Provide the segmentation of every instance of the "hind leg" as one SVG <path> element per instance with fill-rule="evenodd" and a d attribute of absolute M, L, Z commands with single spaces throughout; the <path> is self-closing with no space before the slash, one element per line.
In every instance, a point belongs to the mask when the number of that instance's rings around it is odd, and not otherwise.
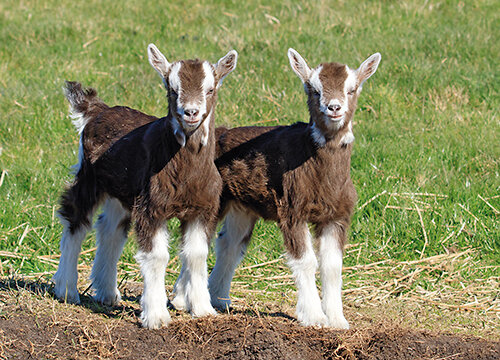
<path fill-rule="evenodd" d="M 315 273 L 318 265 L 316 257 L 312 245 L 311 235 L 306 223 L 302 223 L 292 227 L 282 227 L 286 247 L 288 254 L 288 262 L 293 274 L 297 288 L 297 301 L 296 312 L 298 320 L 301 324 L 307 326 L 311 325 L 324 326 L 328 325 L 328 320 L 321 307 L 321 302 L 316 285 Z"/>
<path fill-rule="evenodd" d="M 343 314 L 341 295 L 342 281 L 342 272 L 343 252 L 342 245 L 345 241 L 346 236 L 345 231 L 339 225 L 332 224 L 318 230 L 321 278 L 323 296 L 322 307 L 328 318 L 329 326 L 341 329 L 348 329 L 349 325 Z"/>
<path fill-rule="evenodd" d="M 56 297 L 70 303 L 80 303 L 80 299 L 77 288 L 78 274 L 77 265 L 82 243 L 86 235 L 90 229 L 90 225 L 95 205 L 86 201 L 79 201 L 79 197 L 75 194 L 81 193 L 81 183 L 73 186 L 64 193 L 62 197 L 62 205 L 59 213 L 59 217 L 63 227 L 62 236 L 60 244 L 60 248 L 61 254 L 57 271 L 54 275 L 52 279 L 55 285 L 54 290 Z M 79 204 L 82 207 L 78 208 Z"/>
<path fill-rule="evenodd" d="M 106 200 L 103 207 L 103 211 L 95 225 L 97 242 L 97 249 L 91 275 L 93 287 L 96 291 L 94 298 L 101 303 L 108 305 L 117 305 L 121 300 L 121 296 L 117 286 L 117 264 L 126 242 L 130 223 L 130 214 L 121 204 L 117 199 L 112 198 Z"/>
<path fill-rule="evenodd" d="M 209 280 L 209 287 L 212 305 L 220 310 L 227 310 L 231 303 L 229 296 L 231 282 L 236 268 L 244 256 L 248 244 L 256 221 L 256 217 L 243 210 L 232 207 L 226 215 L 223 227 L 216 241 L 216 245 L 215 249 L 216 255 L 216 263 L 211 273 Z"/>
<path fill-rule="evenodd" d="M 62 238 L 60 244 L 60 248 L 61 254 L 58 268 L 52 279 L 55 284 L 54 290 L 56 297 L 66 302 L 80 304 L 80 299 L 77 288 L 78 276 L 77 264 L 79 255 L 81 251 L 81 245 L 86 235 L 91 227 L 83 225 L 79 226 L 77 230 L 71 231 L 69 223 L 65 219 L 61 219 L 63 226 Z"/>
<path fill-rule="evenodd" d="M 186 283 L 187 279 L 186 274 L 186 264 L 182 264 L 181 270 L 179 276 L 176 281 L 173 288 L 174 297 L 172 301 L 171 300 L 171 305 L 177 310 L 187 310 L 186 299 L 185 301 Z"/>

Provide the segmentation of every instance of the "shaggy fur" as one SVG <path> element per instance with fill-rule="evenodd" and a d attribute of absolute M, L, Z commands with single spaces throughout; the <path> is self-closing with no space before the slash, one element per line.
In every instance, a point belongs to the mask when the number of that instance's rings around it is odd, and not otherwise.
<path fill-rule="evenodd" d="M 63 193 L 59 212 L 64 228 L 61 244 L 61 259 L 59 268 L 54 277 L 56 296 L 72 302 L 79 302 L 76 286 L 76 262 L 82 240 L 89 228 L 93 212 L 106 199 L 105 213 L 98 220 L 98 248 L 92 276 L 99 301 L 114 304 L 121 300 L 116 285 L 116 264 L 123 247 L 130 221 L 134 220 L 139 250 L 137 257 L 145 283 L 142 301 L 143 311 L 141 318 L 145 327 L 155 328 L 171 320 L 166 309 L 165 289 L 157 286 L 164 281 L 164 268 L 168 260 L 168 234 L 164 227 L 165 221 L 176 216 L 180 220 L 185 242 L 197 246 L 200 250 L 185 249 L 187 262 L 197 264 L 190 286 L 198 290 L 188 301 L 192 307 L 201 309 L 193 315 L 200 316 L 214 313 L 208 293 L 206 267 L 198 265 L 205 262 L 209 239 L 215 229 L 222 182 L 213 160 L 215 154 L 214 115 L 218 88 L 223 78 L 236 67 L 237 52 L 231 51 L 215 65 L 199 60 L 188 60 L 170 64 L 153 44 L 148 47 L 150 62 L 162 77 L 168 91 L 169 111 L 167 116 L 159 119 L 126 107 L 109 107 L 98 98 L 95 89 L 83 89 L 79 83 L 67 82 L 65 92 L 81 133 L 80 162 L 73 184 Z M 196 232 L 185 231 L 195 226 Z M 195 236 L 195 240 L 190 242 L 190 236 Z"/>
<path fill-rule="evenodd" d="M 350 175 L 350 162 L 353 137 L 351 133 L 352 119 L 363 82 L 375 72 L 380 58 L 380 54 L 375 54 L 362 64 L 358 70 L 351 70 L 345 65 L 334 63 L 325 63 L 312 70 L 296 51 L 290 49 L 288 54 L 292 68 L 303 82 L 308 99 L 310 118 L 309 124 L 299 123 L 289 126 L 267 127 L 247 127 L 216 130 L 217 144 L 217 155 L 216 164 L 224 183 L 219 217 L 228 216 L 222 232 L 217 240 L 217 261 L 209 281 L 212 303 L 219 308 L 228 306 L 230 281 L 249 240 L 255 220 L 259 217 L 277 222 L 282 232 L 290 266 L 298 289 L 297 316 L 302 324 L 349 328 L 342 312 L 341 286 L 342 251 L 347 239 L 347 233 L 357 196 Z M 317 262 L 307 224 L 313 224 L 319 244 L 320 263 L 323 286 L 323 302 L 319 297 L 315 283 L 315 273 Z"/>

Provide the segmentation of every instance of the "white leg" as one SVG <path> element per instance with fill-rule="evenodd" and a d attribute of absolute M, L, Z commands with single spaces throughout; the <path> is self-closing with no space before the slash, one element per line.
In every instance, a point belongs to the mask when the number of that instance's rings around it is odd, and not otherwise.
<path fill-rule="evenodd" d="M 169 323 L 171 319 L 166 306 L 167 302 L 167 297 L 165 289 L 165 271 L 169 259 L 168 244 L 168 233 L 165 227 L 161 227 L 152 239 L 152 247 L 151 251 L 147 251 L 139 250 L 135 257 L 141 268 L 141 272 L 144 280 L 144 287 L 141 302 L 142 312 L 141 317 L 142 325 L 147 328 L 153 329 L 158 328 Z"/>
<path fill-rule="evenodd" d="M 176 281 L 173 289 L 174 297 L 171 303 L 176 310 L 187 310 L 186 300 L 185 299 L 186 295 L 185 290 L 186 292 L 186 279 L 187 281 L 186 272 L 186 265 L 182 264 L 181 270 L 179 276 Z"/>
<path fill-rule="evenodd" d="M 304 237 L 305 250 L 301 257 L 297 259 L 289 255 L 288 262 L 294 276 L 297 289 L 297 304 L 296 311 L 297 317 L 300 323 L 307 326 L 312 325 L 327 326 L 328 320 L 321 307 L 321 302 L 316 285 L 315 278 L 315 272 L 317 268 L 317 260 L 312 245 L 311 236 L 306 224 L 304 224 L 302 230 L 303 234 L 296 234 Z"/>
<path fill-rule="evenodd" d="M 121 204 L 118 200 L 114 198 L 106 200 L 104 204 L 103 211 L 95 225 L 97 242 L 97 249 L 92 271 L 91 278 L 93 282 L 93 286 L 96 291 L 94 298 L 101 303 L 108 305 L 117 305 L 121 300 L 121 296 L 117 286 L 117 264 L 127 239 L 128 225 L 130 214 Z"/>
<path fill-rule="evenodd" d="M 79 229 L 72 233 L 69 224 L 67 220 L 61 217 L 61 221 L 63 228 L 62 238 L 60 244 L 60 248 L 61 254 L 58 269 L 52 279 L 56 285 L 54 289 L 56 297 L 69 303 L 80 303 L 80 299 L 77 288 L 78 274 L 77 265 L 82 243 L 89 229 L 88 227 L 82 225 Z"/>
<path fill-rule="evenodd" d="M 197 220 L 185 224 L 184 228 L 183 243 L 180 258 L 185 269 L 182 276 L 184 291 L 186 309 L 190 311 L 193 316 L 198 317 L 209 315 L 215 315 L 216 313 L 210 302 L 210 296 L 208 290 L 208 278 L 206 260 L 208 253 L 208 242 L 205 227 Z"/>
<path fill-rule="evenodd" d="M 254 216 L 246 212 L 237 210 L 233 208 L 227 213 L 222 230 L 216 240 L 216 263 L 209 278 L 209 287 L 211 298 L 211 302 L 213 306 L 223 311 L 229 308 L 231 302 L 229 297 L 230 287 L 234 272 L 244 255 L 256 220 Z"/>
<path fill-rule="evenodd" d="M 342 279 L 342 270 L 343 252 L 340 246 L 339 231 L 336 225 L 331 225 L 324 229 L 319 237 L 320 247 L 319 251 L 320 255 L 320 264 L 322 287 L 323 299 L 322 306 L 329 320 L 329 326 L 341 329 L 348 329 L 349 325 L 343 314 L 341 295 Z"/>

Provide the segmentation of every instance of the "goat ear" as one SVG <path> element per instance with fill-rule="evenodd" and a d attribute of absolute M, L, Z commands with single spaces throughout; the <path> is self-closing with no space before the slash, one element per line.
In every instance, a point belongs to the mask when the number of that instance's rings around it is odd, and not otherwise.
<path fill-rule="evenodd" d="M 238 54 L 235 50 L 231 50 L 215 64 L 215 77 L 217 82 L 217 88 L 221 85 L 224 78 L 236 68 L 237 62 Z"/>
<path fill-rule="evenodd" d="M 170 64 L 162 53 L 158 49 L 153 43 L 148 45 L 148 57 L 149 61 L 152 66 L 158 73 L 162 78 L 166 78 Z"/>
<path fill-rule="evenodd" d="M 375 53 L 363 62 L 357 70 L 357 75 L 360 86 L 361 87 L 365 81 L 375 73 L 377 69 L 381 59 L 381 54 L 379 53 Z"/>
<path fill-rule="evenodd" d="M 292 68 L 302 81 L 304 84 L 309 78 L 311 73 L 311 69 L 309 67 L 306 62 L 298 52 L 291 48 L 289 48 L 288 51 L 288 57 Z"/>

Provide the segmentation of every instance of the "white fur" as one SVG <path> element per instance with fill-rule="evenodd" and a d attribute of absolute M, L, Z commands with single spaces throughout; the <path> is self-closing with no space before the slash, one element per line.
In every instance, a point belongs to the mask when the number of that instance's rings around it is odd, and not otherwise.
<path fill-rule="evenodd" d="M 344 83 L 342 91 L 343 97 L 330 99 L 327 104 L 323 96 L 323 86 L 319 91 L 321 95 L 320 102 L 320 111 L 325 115 L 325 124 L 331 129 L 337 130 L 344 126 L 345 120 L 345 116 L 349 108 L 349 99 L 348 92 L 353 89 L 354 89 L 357 83 L 357 79 L 356 72 L 352 70 L 346 65 L 345 68 L 348 75 Z M 310 77 L 319 83 L 314 87 L 318 89 L 321 82 L 319 79 L 319 70 L 317 79 L 313 76 Z M 342 117 L 338 119 L 332 119 L 328 117 L 333 115 L 341 115 Z M 332 111 L 328 108 L 333 106 L 340 107 L 340 110 Z M 314 70 L 313 75 L 317 73 Z"/>
<path fill-rule="evenodd" d="M 181 87 L 181 83 L 179 75 L 180 68 L 181 68 L 181 62 L 177 62 L 172 65 L 172 67 L 168 79 L 170 88 L 176 92 L 177 92 L 179 96 L 180 98 Z"/>
<path fill-rule="evenodd" d="M 346 98 L 347 100 L 348 98 L 348 92 L 355 89 L 358 81 L 357 75 L 356 71 L 351 69 L 346 65 L 346 70 L 348 74 L 348 76 L 344 83 L 344 94 Z M 348 106 L 348 102 L 346 100 L 346 106 Z"/>
<path fill-rule="evenodd" d="M 376 53 L 372 55 L 361 64 L 359 68 L 355 71 L 358 78 L 359 84 L 358 90 L 360 91 L 365 81 L 373 75 L 376 71 L 379 65 L 381 58 L 381 53 Z"/>
<path fill-rule="evenodd" d="M 206 260 L 208 253 L 208 242 L 205 228 L 198 219 L 188 223 L 183 237 L 183 244 L 180 256 L 184 270 L 181 270 L 180 278 L 177 283 L 176 292 L 176 297 L 179 296 L 184 292 L 184 304 L 185 309 L 189 310 L 194 317 L 199 317 L 209 315 L 216 315 L 215 311 L 210 303 L 210 296 L 208 290 L 208 277 L 206 264 Z M 172 303 L 175 306 L 183 301 L 174 299 Z"/>
<path fill-rule="evenodd" d="M 341 139 L 340 142 L 341 145 L 347 145 L 351 143 L 355 140 L 355 138 L 352 131 L 352 120 L 351 120 L 348 125 L 348 132 L 345 133 Z"/>
<path fill-rule="evenodd" d="M 182 128 L 182 127 L 177 120 L 178 119 L 172 118 L 172 126 L 174 135 L 178 143 L 183 147 L 185 146 L 186 140 L 186 136 Z"/>
<path fill-rule="evenodd" d="M 58 269 L 52 279 L 55 284 L 54 290 L 56 297 L 69 303 L 80 303 L 80 299 L 77 288 L 78 274 L 77 266 L 78 262 L 78 258 L 81 250 L 81 245 L 89 229 L 88 227 L 80 226 L 82 227 L 72 234 L 67 220 L 60 216 L 60 219 L 63 226 L 63 232 L 60 247 L 61 254 Z"/>
<path fill-rule="evenodd" d="M 83 113 L 76 111 L 71 105 L 69 115 L 72 120 L 72 123 L 75 127 L 79 135 L 82 133 L 89 119 L 85 117 Z"/>
<path fill-rule="evenodd" d="M 117 286 L 117 264 L 127 239 L 127 233 L 124 229 L 119 227 L 122 223 L 130 214 L 121 204 L 117 199 L 111 198 L 104 203 L 103 212 L 95 224 L 97 243 L 97 249 L 91 276 L 93 287 L 96 291 L 95 298 L 98 301 L 107 305 L 117 305 L 121 300 L 121 296 Z"/>
<path fill-rule="evenodd" d="M 323 67 L 320 65 L 312 71 L 309 80 L 309 82 L 312 86 L 320 95 L 322 101 L 323 85 L 320 79 L 319 80 L 319 75 Z"/>
<path fill-rule="evenodd" d="M 157 71 L 160 76 L 160 77 L 164 78 L 166 75 L 170 66 L 170 64 L 165 57 L 158 49 L 154 44 L 149 44 L 148 47 L 148 59 L 153 68 Z"/>
<path fill-rule="evenodd" d="M 169 76 L 169 82 L 172 89 L 178 93 L 177 101 L 177 114 L 181 120 L 185 129 L 192 129 L 198 127 L 199 123 L 206 113 L 207 109 L 206 94 L 205 86 L 210 86 L 210 77 L 211 75 L 213 85 L 213 74 L 210 69 L 210 74 L 207 81 L 207 71 L 206 67 L 211 67 L 208 62 L 203 63 L 203 68 L 205 77 L 202 83 L 202 95 L 200 98 L 190 99 L 186 102 L 182 102 L 183 96 L 182 98 L 183 89 L 179 74 L 182 63 L 176 63 L 172 66 L 172 70 Z M 189 124 L 183 119 L 190 110 L 197 110 L 198 112 L 195 118 L 189 120 L 196 120 L 197 122 L 195 125 Z"/>
<path fill-rule="evenodd" d="M 317 127 L 314 122 L 311 127 L 311 136 L 312 138 L 319 147 L 321 147 L 325 145 L 326 143 L 326 139 L 324 135 L 321 131 L 321 130 L 317 128 Z"/>
<path fill-rule="evenodd" d="M 203 146 L 206 146 L 208 142 L 210 126 L 210 122 L 213 115 L 213 108 L 210 113 L 204 121 L 202 127 L 203 134 L 202 137 L 201 142 Z"/>
<path fill-rule="evenodd" d="M 207 94 L 208 90 L 214 89 L 215 83 L 215 79 L 213 71 L 212 65 L 206 61 L 203 64 L 204 74 L 205 72 L 205 77 L 203 81 L 202 86 L 204 94 Z"/>
<path fill-rule="evenodd" d="M 168 244 L 168 233 L 165 227 L 161 227 L 152 239 L 152 249 L 150 252 L 138 251 L 135 257 L 141 268 L 141 272 L 144 280 L 144 288 L 141 300 L 141 304 L 142 310 L 141 319 L 143 327 L 154 329 L 168 324 L 171 320 L 171 318 L 166 307 L 167 299 L 164 280 L 166 267 L 169 259 Z"/>
<path fill-rule="evenodd" d="M 323 233 L 319 240 L 319 246 L 320 266 L 322 285 L 323 298 L 322 305 L 323 310 L 328 318 L 328 326 L 341 329 L 348 329 L 349 325 L 343 314 L 341 295 L 342 279 L 342 270 L 343 252 L 340 246 L 338 231 L 336 225 L 330 225 Z"/>
<path fill-rule="evenodd" d="M 231 67 L 227 72 L 226 70 L 224 75 L 220 77 L 216 87 L 219 88 L 222 84 L 222 83 L 226 76 L 230 73 L 236 68 L 237 64 L 238 54 L 235 50 L 230 50 L 224 57 L 220 58 L 216 64 L 214 66 L 216 70 L 217 72 L 217 70 L 222 63 L 227 63 L 228 57 L 234 57 L 234 61 L 231 65 Z"/>
<path fill-rule="evenodd" d="M 247 246 L 247 239 L 244 239 L 252 232 L 256 219 L 256 217 L 242 209 L 238 209 L 231 205 L 225 218 L 224 225 L 216 241 L 215 251 L 217 260 L 209 279 L 209 287 L 212 305 L 221 310 L 227 310 L 231 303 L 229 296 L 231 282 L 236 268 L 245 254 Z"/>
<path fill-rule="evenodd" d="M 177 310 L 188 310 L 188 307 L 186 303 L 186 282 L 188 278 L 186 275 L 186 264 L 182 264 L 181 270 L 179 275 L 174 285 L 173 289 L 174 299 L 170 302 L 173 307 Z"/>
<path fill-rule="evenodd" d="M 291 66 L 293 70 L 299 77 L 302 81 L 304 83 L 310 79 L 311 75 L 311 70 L 306 62 L 298 52 L 292 48 L 289 48 L 287 53 L 289 60 Z"/>
<path fill-rule="evenodd" d="M 303 224 L 303 234 L 298 234 L 298 236 L 303 236 L 305 241 L 305 251 L 300 259 L 294 259 L 291 255 L 287 260 L 293 274 L 297 288 L 297 304 L 296 311 L 297 317 L 300 323 L 307 326 L 311 325 L 324 326 L 328 325 L 328 320 L 322 309 L 320 300 L 315 281 L 315 272 L 317 268 L 317 260 L 312 245 L 311 236 L 306 224 Z"/>

